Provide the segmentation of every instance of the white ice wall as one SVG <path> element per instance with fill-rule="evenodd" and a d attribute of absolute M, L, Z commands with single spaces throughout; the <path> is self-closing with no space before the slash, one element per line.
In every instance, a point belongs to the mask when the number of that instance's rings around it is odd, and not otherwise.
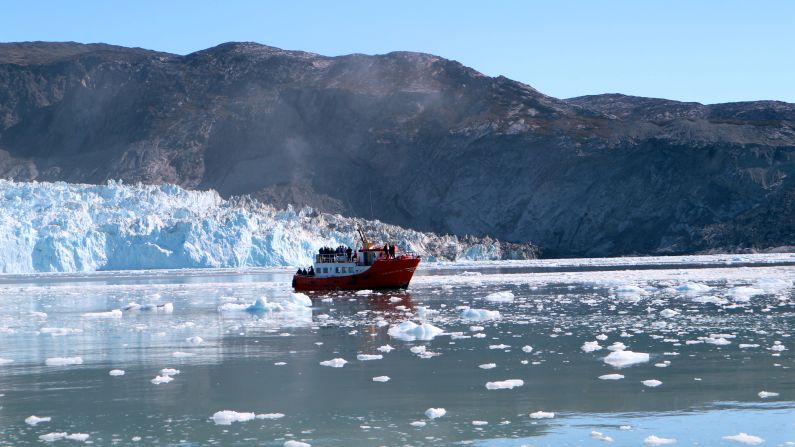
<path fill-rule="evenodd" d="M 308 208 L 300 210 L 277 210 L 266 205 L 238 204 L 224 200 L 215 191 L 188 191 L 173 185 L 148 186 L 144 185 L 131 186 L 113 182 L 103 185 L 90 185 L 58 183 L 17 182 L 0 180 L 0 271 L 7 273 L 43 272 L 64 272 L 133 269 L 310 265 L 313 254 L 320 246 L 355 245 L 355 219 L 317 213 Z M 438 237 L 375 222 L 366 224 L 371 231 L 403 246 L 427 255 L 432 247 L 438 252 L 441 246 L 455 257 L 485 259 L 499 257 L 499 250 L 484 246 L 459 247 L 456 237 Z"/>

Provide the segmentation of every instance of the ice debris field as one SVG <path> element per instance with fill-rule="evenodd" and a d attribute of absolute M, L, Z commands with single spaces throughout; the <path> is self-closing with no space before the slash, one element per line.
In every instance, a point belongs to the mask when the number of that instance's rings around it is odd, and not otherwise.
<path fill-rule="evenodd" d="M 257 271 L 107 272 L 68 276 L 58 275 L 11 276 L 0 289 L 0 445 L 58 444 L 339 446 L 378 445 L 572 446 L 591 445 L 787 445 L 795 441 L 792 326 L 795 319 L 795 266 L 770 264 L 770 257 L 746 257 L 752 267 L 725 266 L 733 257 L 708 259 L 702 268 L 678 268 L 673 257 L 666 268 L 601 270 L 527 272 L 528 263 L 451 264 L 418 273 L 408 291 L 341 293 L 308 296 L 291 292 L 285 271 Z"/>

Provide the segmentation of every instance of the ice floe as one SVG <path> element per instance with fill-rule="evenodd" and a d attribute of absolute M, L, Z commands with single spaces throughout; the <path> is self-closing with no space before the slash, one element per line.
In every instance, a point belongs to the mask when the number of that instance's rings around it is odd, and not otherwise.
<path fill-rule="evenodd" d="M 483 309 L 478 309 L 470 308 L 462 311 L 461 318 L 474 321 L 496 320 L 501 318 L 500 312 L 495 310 L 494 311 Z"/>
<path fill-rule="evenodd" d="M 524 385 L 524 381 L 519 379 L 508 379 L 508 380 L 489 382 L 486 383 L 485 386 L 488 390 L 511 389 L 516 387 L 520 387 Z"/>
<path fill-rule="evenodd" d="M 444 333 L 443 330 L 429 323 L 417 324 L 411 321 L 405 321 L 399 324 L 391 326 L 388 331 L 388 335 L 394 338 L 405 341 L 415 341 L 419 340 L 424 341 L 430 340 Z"/>
<path fill-rule="evenodd" d="M 581 346 L 581 350 L 585 352 L 592 352 L 597 351 L 602 349 L 602 348 L 597 341 L 587 341 Z"/>
<path fill-rule="evenodd" d="M 555 412 L 537 411 L 529 414 L 530 418 L 535 419 L 543 419 L 554 418 L 555 416 Z"/>
<path fill-rule="evenodd" d="M 31 426 L 35 426 L 40 423 L 46 422 L 50 422 L 51 421 L 51 417 L 40 417 L 33 415 L 31 415 L 24 420 L 25 423 Z"/>
<path fill-rule="evenodd" d="M 676 438 L 669 438 L 659 437 L 655 435 L 650 435 L 644 439 L 643 443 L 646 445 L 656 446 L 661 445 L 665 445 L 676 444 Z"/>
<path fill-rule="evenodd" d="M 644 386 L 649 387 L 657 387 L 663 384 L 662 383 L 662 382 L 656 379 L 647 379 L 649 380 L 644 380 L 641 382 Z"/>
<path fill-rule="evenodd" d="M 498 292 L 495 292 L 488 295 L 484 298 L 487 301 L 499 303 L 509 303 L 513 302 L 515 297 L 513 293 L 509 291 L 502 291 Z"/>
<path fill-rule="evenodd" d="M 78 356 L 76 357 L 61 357 L 47 358 L 44 363 L 48 366 L 64 366 L 79 365 L 83 364 L 83 359 Z"/>
<path fill-rule="evenodd" d="M 723 436 L 722 439 L 736 442 L 748 445 L 758 445 L 764 442 L 763 438 L 756 436 L 747 434 L 743 432 L 741 432 L 735 435 L 731 435 Z"/>
<path fill-rule="evenodd" d="M 650 357 L 648 353 L 636 352 L 625 350 L 611 352 L 604 360 L 604 363 L 617 368 L 621 368 L 631 366 L 637 364 L 649 362 Z"/>
<path fill-rule="evenodd" d="M 255 419 L 256 415 L 252 412 L 240 412 L 229 410 L 222 410 L 222 411 L 215 412 L 211 418 L 216 425 L 230 425 L 235 422 L 245 422 L 250 421 Z"/>
<path fill-rule="evenodd" d="M 377 382 L 386 382 L 390 380 L 390 377 L 388 376 L 377 376 L 372 378 L 372 381 Z"/>
<path fill-rule="evenodd" d="M 446 409 L 442 408 L 428 408 L 424 413 L 427 418 L 431 419 L 435 419 L 446 415 L 447 413 Z"/>
<path fill-rule="evenodd" d="M 120 369 L 113 369 L 109 371 L 109 375 L 112 376 L 121 376 L 125 375 L 125 371 Z"/>
<path fill-rule="evenodd" d="M 619 374 L 605 374 L 607 375 L 602 375 L 598 377 L 601 380 L 619 380 L 624 378 L 626 376 Z"/>
<path fill-rule="evenodd" d="M 319 364 L 322 366 L 324 366 L 336 368 L 340 368 L 344 366 L 344 365 L 348 363 L 345 359 L 341 358 L 335 358 L 330 360 L 322 361 Z"/>

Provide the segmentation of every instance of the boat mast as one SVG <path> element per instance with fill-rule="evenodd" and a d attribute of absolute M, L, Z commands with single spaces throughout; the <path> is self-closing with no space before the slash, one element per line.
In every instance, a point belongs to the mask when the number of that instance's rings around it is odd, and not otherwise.
<path fill-rule="evenodd" d="M 363 248 L 365 249 L 369 248 L 369 242 L 362 230 L 360 225 L 357 224 L 356 229 L 361 239 L 363 244 Z"/>

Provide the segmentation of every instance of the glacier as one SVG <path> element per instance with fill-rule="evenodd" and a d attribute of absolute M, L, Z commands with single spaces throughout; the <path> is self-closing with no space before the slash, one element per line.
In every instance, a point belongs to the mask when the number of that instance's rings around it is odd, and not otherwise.
<path fill-rule="evenodd" d="M 224 199 L 216 192 L 187 190 L 175 185 L 128 185 L 114 181 L 98 185 L 0 180 L 0 269 L 3 273 L 78 272 L 105 270 L 303 266 L 311 264 L 314 253 L 322 246 L 357 245 L 356 226 L 360 224 L 374 241 L 391 241 L 404 250 L 414 251 L 430 260 L 490 260 L 535 257 L 535 248 L 530 245 L 507 244 L 488 238 L 459 237 L 419 232 L 384 223 L 318 212 L 310 207 L 278 209 L 246 197 Z"/>

